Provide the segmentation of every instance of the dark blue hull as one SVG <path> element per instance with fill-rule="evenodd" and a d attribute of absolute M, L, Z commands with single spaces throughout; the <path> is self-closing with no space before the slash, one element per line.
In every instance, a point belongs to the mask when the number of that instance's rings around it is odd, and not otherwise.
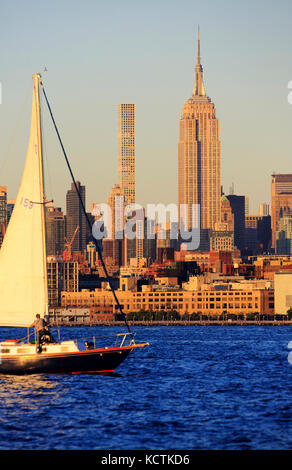
<path fill-rule="evenodd" d="M 0 369 L 0 373 L 5 374 L 11 374 L 18 375 L 47 373 L 51 374 L 66 373 L 93 373 L 100 374 L 113 372 L 130 353 L 136 346 L 126 346 L 126 347 L 102 349 L 96 349 L 85 351 L 51 354 L 41 353 L 37 354 L 18 354 L 10 357 L 6 356 L 1 358 Z"/>

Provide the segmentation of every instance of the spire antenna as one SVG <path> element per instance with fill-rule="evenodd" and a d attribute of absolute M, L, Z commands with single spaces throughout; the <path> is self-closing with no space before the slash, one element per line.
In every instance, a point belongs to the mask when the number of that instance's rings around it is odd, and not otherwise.
<path fill-rule="evenodd" d="M 197 64 L 200 64 L 201 63 L 200 50 L 200 27 L 198 24 L 198 40 L 197 55 Z"/>
<path fill-rule="evenodd" d="M 203 81 L 203 69 L 201 64 L 200 47 L 200 28 L 198 25 L 198 35 L 197 56 L 197 63 L 195 69 L 195 81 L 193 93 L 193 96 L 206 96 L 206 94 Z"/>

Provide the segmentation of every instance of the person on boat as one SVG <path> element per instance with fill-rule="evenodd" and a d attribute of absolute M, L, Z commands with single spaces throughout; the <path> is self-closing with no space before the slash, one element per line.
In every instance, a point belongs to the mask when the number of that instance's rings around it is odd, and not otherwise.
<path fill-rule="evenodd" d="M 41 344 L 40 343 L 41 336 L 43 335 L 45 326 L 45 320 L 42 318 L 41 318 L 40 314 L 36 314 L 36 318 L 34 322 L 34 323 L 30 326 L 35 328 L 37 345 Z"/>
<path fill-rule="evenodd" d="M 49 329 L 48 325 L 45 321 L 45 325 L 44 328 L 41 333 L 40 342 L 41 344 L 46 343 L 56 343 L 56 342 L 50 330 Z"/>
<path fill-rule="evenodd" d="M 36 321 L 35 319 L 34 323 L 30 326 L 35 328 L 36 334 L 36 338 L 37 344 L 38 346 L 43 343 L 50 343 L 48 342 L 54 343 L 56 342 L 52 335 L 50 331 L 47 323 L 44 319 L 40 317 L 40 313 L 36 315 Z"/>

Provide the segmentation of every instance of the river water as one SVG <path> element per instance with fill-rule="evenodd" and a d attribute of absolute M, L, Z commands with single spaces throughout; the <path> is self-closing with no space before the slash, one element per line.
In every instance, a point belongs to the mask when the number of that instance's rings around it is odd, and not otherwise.
<path fill-rule="evenodd" d="M 133 327 L 138 342 L 149 341 L 150 347 L 135 350 L 111 376 L 85 375 L 66 375 L 0 376 L 0 450 L 7 450 L 118 450 L 122 449 L 149 450 L 193 450 L 197 449 L 220 450 L 292 449 L 292 395 L 291 390 L 292 368 L 288 360 L 288 344 L 292 338 L 292 326 L 157 326 L 153 327 Z M 65 327 L 60 330 L 62 339 L 72 339 L 119 332 L 115 327 Z M 20 337 L 20 331 L 2 329 L 0 339 Z"/>

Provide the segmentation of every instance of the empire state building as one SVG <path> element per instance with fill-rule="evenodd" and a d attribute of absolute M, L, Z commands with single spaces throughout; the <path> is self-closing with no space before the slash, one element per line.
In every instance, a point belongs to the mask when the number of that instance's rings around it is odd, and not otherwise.
<path fill-rule="evenodd" d="M 187 209 L 188 221 L 185 227 L 192 228 L 192 208 L 194 204 L 200 205 L 200 221 L 201 229 L 215 229 L 215 224 L 220 221 L 221 175 L 221 147 L 219 137 L 219 123 L 216 117 L 215 107 L 211 100 L 206 94 L 203 79 L 203 71 L 200 54 L 200 39 L 198 30 L 198 44 L 197 61 L 195 69 L 195 81 L 192 95 L 185 104 L 183 108 L 179 125 L 178 164 L 178 198 L 179 208 L 183 203 Z"/>

